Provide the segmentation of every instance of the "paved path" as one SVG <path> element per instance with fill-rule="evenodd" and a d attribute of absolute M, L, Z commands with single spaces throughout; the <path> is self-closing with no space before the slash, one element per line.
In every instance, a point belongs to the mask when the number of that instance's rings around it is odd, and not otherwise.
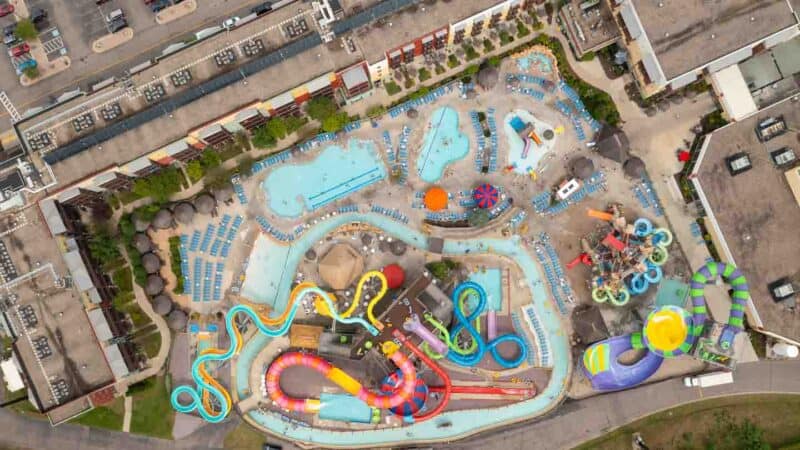
<path fill-rule="evenodd" d="M 130 427 L 132 415 L 133 400 L 131 396 L 125 396 L 124 399 L 124 409 L 123 426 L 122 430 L 126 433 L 130 431 Z"/>
<path fill-rule="evenodd" d="M 681 379 L 673 379 L 625 391 L 598 396 L 578 401 L 569 401 L 560 406 L 553 415 L 534 423 L 524 423 L 503 429 L 501 433 L 482 435 L 450 447 L 461 449 L 478 449 L 495 448 L 507 450 L 563 449 L 570 448 L 652 413 L 706 398 L 755 393 L 785 393 L 800 394 L 800 377 L 796 376 L 800 368 L 800 361 L 766 361 L 740 365 L 734 375 L 734 384 L 704 389 L 684 387 Z M 435 448 L 448 448 L 443 445 Z"/>

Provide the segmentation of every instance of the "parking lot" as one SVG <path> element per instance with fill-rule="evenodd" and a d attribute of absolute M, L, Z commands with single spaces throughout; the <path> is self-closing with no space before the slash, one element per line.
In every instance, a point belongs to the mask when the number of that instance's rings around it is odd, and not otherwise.
<path fill-rule="evenodd" d="M 60 36 L 47 36 L 51 42 L 44 44 L 50 55 L 65 48 L 71 61 L 71 67 L 67 70 L 27 88 L 20 88 L 13 67 L 6 61 L 0 63 L 0 92 L 4 90 L 20 114 L 31 108 L 51 102 L 64 93 L 79 87 L 85 91 L 92 85 L 110 76 L 119 75 L 126 69 L 157 55 L 170 44 L 188 39 L 196 31 L 219 24 L 226 18 L 236 15 L 244 17 L 253 5 L 264 0 L 199 0 L 197 11 L 167 25 L 158 25 L 155 21 L 155 15 L 142 0 L 112 0 L 98 7 L 93 0 L 29 0 L 28 5 L 44 8 L 49 13 L 50 27 L 57 27 Z M 100 54 L 93 53 L 91 47 L 93 41 L 107 32 L 104 16 L 116 8 L 123 9 L 129 26 L 135 31 L 132 40 L 116 49 Z M 0 131 L 10 128 L 10 118 L 4 109 L 0 108 Z M 13 16 L 0 18 L 0 25 L 13 23 Z"/>

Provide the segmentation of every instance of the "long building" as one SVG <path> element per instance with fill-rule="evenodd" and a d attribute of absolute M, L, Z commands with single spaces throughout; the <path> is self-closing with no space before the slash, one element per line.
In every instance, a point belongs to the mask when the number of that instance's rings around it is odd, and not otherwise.
<path fill-rule="evenodd" d="M 751 326 L 800 345 L 800 323 L 795 312 L 800 290 L 800 184 L 800 151 L 796 133 L 800 126 L 800 96 L 793 96 L 759 111 L 746 118 L 716 130 L 704 138 L 699 157 L 693 169 L 692 179 L 706 215 L 705 223 L 722 260 L 733 263 L 742 269 L 748 280 L 751 298 L 747 313 Z"/>
<path fill-rule="evenodd" d="M 799 23 L 800 0 L 731 0 L 717 1 L 695 0 L 607 0 L 622 35 L 621 42 L 629 52 L 629 65 L 645 97 L 662 91 L 679 89 L 701 78 L 743 61 L 800 34 Z"/>

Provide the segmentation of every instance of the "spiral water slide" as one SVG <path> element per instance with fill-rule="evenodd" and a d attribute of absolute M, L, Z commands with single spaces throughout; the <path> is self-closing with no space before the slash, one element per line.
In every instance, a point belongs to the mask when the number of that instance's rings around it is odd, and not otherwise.
<path fill-rule="evenodd" d="M 346 392 L 358 398 L 371 407 L 386 409 L 395 407 L 405 402 L 413 396 L 417 378 L 413 363 L 401 351 L 393 351 L 389 357 L 402 372 L 402 381 L 396 391 L 389 395 L 376 394 L 368 390 L 360 383 L 345 372 L 335 367 L 323 359 L 314 355 L 296 352 L 284 353 L 274 360 L 266 374 L 266 386 L 270 398 L 282 408 L 290 411 L 312 413 L 318 413 L 321 407 L 320 401 L 316 399 L 299 399 L 288 396 L 280 387 L 280 378 L 284 370 L 293 366 L 301 366 L 315 370 L 340 387 Z"/>
<path fill-rule="evenodd" d="M 196 410 L 203 419 L 212 423 L 219 423 L 229 414 L 232 404 L 230 395 L 222 386 L 207 373 L 205 366 L 207 362 L 228 360 L 240 351 L 243 341 L 240 332 L 234 322 L 236 315 L 240 313 L 247 315 L 255 324 L 260 332 L 271 337 L 283 336 L 287 332 L 295 316 L 300 303 L 298 300 L 310 294 L 323 300 L 335 320 L 347 324 L 357 324 L 363 326 L 373 335 L 378 335 L 380 331 L 361 318 L 344 318 L 338 314 L 329 294 L 312 283 L 302 283 L 292 290 L 287 307 L 279 317 L 271 318 L 257 312 L 249 306 L 237 305 L 230 309 L 226 315 L 225 324 L 227 332 L 231 339 L 228 349 L 207 349 L 193 363 L 191 373 L 196 386 L 181 385 L 174 389 L 171 396 L 171 402 L 174 409 L 182 413 L 190 413 Z M 215 397 L 220 405 L 220 410 L 215 410 L 211 405 L 210 396 Z M 189 403 L 183 403 L 180 398 L 182 394 L 189 398 Z"/>

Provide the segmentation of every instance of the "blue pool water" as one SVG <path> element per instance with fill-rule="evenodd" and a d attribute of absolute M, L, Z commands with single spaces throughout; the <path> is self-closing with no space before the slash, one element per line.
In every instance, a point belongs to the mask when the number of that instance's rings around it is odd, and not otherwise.
<path fill-rule="evenodd" d="M 313 162 L 301 165 L 295 164 L 283 166 L 276 169 L 267 176 L 262 185 L 269 199 L 269 206 L 276 214 L 286 217 L 298 217 L 305 211 L 312 211 L 386 178 L 386 170 L 377 154 L 373 142 L 350 139 L 347 150 L 335 145 L 330 146 L 323 150 Z"/>
<path fill-rule="evenodd" d="M 472 272 L 469 276 L 469 280 L 480 284 L 486 292 L 487 296 L 487 310 L 500 311 L 503 298 L 502 287 L 502 277 L 501 270 L 497 268 L 490 268 L 483 271 Z"/>
<path fill-rule="evenodd" d="M 351 395 L 345 394 L 322 393 L 320 396 L 321 409 L 320 407 L 319 418 L 323 420 L 334 420 L 346 422 L 370 423 L 372 416 L 372 408 L 361 400 Z"/>
<path fill-rule="evenodd" d="M 556 137 L 548 141 L 542 138 L 545 130 L 553 130 L 552 126 L 543 122 L 525 110 L 517 109 L 506 115 L 504 119 L 504 132 L 509 143 L 508 160 L 508 164 L 514 167 L 514 171 L 518 173 L 526 174 L 531 170 L 536 170 L 539 164 L 547 153 L 552 150 L 557 139 Z M 532 123 L 534 132 L 542 139 L 542 145 L 537 145 L 530 138 L 527 142 L 521 138 L 515 129 L 515 122 Z M 526 145 L 529 147 L 526 153 L 525 149 Z"/>
<path fill-rule="evenodd" d="M 449 107 L 441 107 L 434 112 L 430 120 L 430 124 L 417 160 L 417 171 L 422 180 L 432 184 L 441 178 L 446 166 L 466 156 L 469 149 L 469 138 L 464 134 L 460 133 L 458 128 L 459 120 L 457 111 Z"/>
<path fill-rule="evenodd" d="M 336 446 L 341 447 L 389 445 L 395 442 L 452 439 L 507 423 L 513 423 L 547 411 L 558 405 L 566 389 L 572 367 L 568 340 L 562 328 L 561 318 L 547 291 L 534 258 L 523 248 L 519 236 L 508 239 L 493 239 L 445 240 L 444 255 L 455 255 L 489 253 L 507 257 L 515 261 L 523 272 L 523 279 L 528 283 L 532 293 L 531 301 L 541 321 L 554 358 L 550 381 L 536 397 L 525 401 L 492 409 L 489 415 L 485 409 L 454 411 L 444 413 L 431 420 L 403 427 L 376 430 L 342 431 L 325 430 L 312 427 L 294 426 L 279 414 L 254 410 L 246 413 L 260 425 L 287 439 L 316 443 L 322 446 Z M 327 234 L 342 225 L 355 221 L 369 224 L 382 229 L 387 234 L 423 250 L 428 248 L 427 236 L 387 217 L 376 214 L 351 213 L 337 215 L 311 228 L 300 238 L 291 244 L 292 248 L 281 266 L 293 272 L 305 251 Z M 270 340 L 266 335 L 258 333 L 245 344 L 236 362 L 235 387 L 240 399 L 249 398 L 249 378 L 254 359 Z M 280 313 L 287 303 L 292 277 L 282 277 L 275 302 L 278 308 L 274 313 Z M 254 253 L 274 251 L 280 245 L 266 240 L 266 245 L 254 249 Z M 262 266 L 255 272 L 270 278 L 270 266 Z M 251 256 L 251 265 L 258 264 Z"/>
<path fill-rule="evenodd" d="M 543 73 L 552 73 L 552 66 L 550 58 L 541 53 L 533 53 L 516 59 L 518 68 L 522 71 L 528 71 L 532 65 L 538 70 Z"/>

